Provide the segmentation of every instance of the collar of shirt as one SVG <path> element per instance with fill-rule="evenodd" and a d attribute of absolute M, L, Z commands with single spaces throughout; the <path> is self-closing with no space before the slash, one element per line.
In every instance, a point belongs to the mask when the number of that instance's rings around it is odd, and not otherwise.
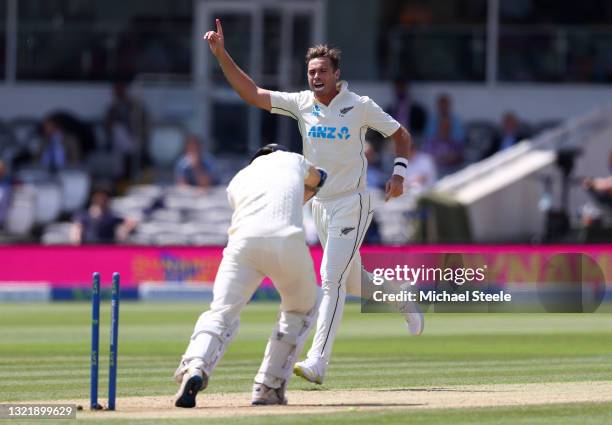
<path fill-rule="evenodd" d="M 338 91 L 338 94 L 330 101 L 329 105 L 325 105 L 319 101 L 318 101 L 314 95 L 314 92 L 311 91 L 313 102 L 323 107 L 327 108 L 331 108 L 334 103 L 335 103 L 337 99 L 342 97 L 348 93 L 348 82 L 344 80 L 341 80 L 337 82 L 336 87 Z"/>

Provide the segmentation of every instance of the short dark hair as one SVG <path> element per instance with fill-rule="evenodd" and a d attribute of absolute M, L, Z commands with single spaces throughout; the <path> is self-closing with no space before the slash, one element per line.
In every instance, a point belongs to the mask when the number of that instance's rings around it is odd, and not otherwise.
<path fill-rule="evenodd" d="M 249 163 L 251 163 L 257 158 L 261 156 L 267 155 L 274 152 L 279 151 L 288 151 L 288 150 L 285 146 L 278 144 L 274 143 L 270 143 L 262 147 L 254 154 Z"/>
<path fill-rule="evenodd" d="M 341 50 L 335 47 L 332 47 L 325 44 L 319 44 L 308 49 L 305 58 L 306 64 L 307 66 L 312 59 L 321 58 L 328 58 L 333 66 L 334 71 L 338 69 L 340 61 L 341 55 Z"/>

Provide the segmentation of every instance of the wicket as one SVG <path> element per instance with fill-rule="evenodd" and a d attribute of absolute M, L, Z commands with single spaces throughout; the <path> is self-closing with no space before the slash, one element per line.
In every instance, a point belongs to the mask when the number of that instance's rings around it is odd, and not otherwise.
<path fill-rule="evenodd" d="M 98 402 L 98 380 L 99 358 L 100 292 L 100 273 L 93 273 L 92 292 L 92 331 L 90 369 L 90 410 L 100 410 L 104 408 Z M 111 311 L 110 345 L 109 356 L 109 373 L 108 396 L 108 405 L 107 410 L 115 410 L 117 364 L 118 342 L 119 309 L 120 291 L 120 273 L 114 272 L 112 278 Z"/>
<path fill-rule="evenodd" d="M 90 410 L 98 410 L 102 408 L 98 403 L 98 386 L 99 334 L 100 293 L 100 276 L 97 272 L 93 274 L 92 297 L 92 329 L 90 369 Z"/>

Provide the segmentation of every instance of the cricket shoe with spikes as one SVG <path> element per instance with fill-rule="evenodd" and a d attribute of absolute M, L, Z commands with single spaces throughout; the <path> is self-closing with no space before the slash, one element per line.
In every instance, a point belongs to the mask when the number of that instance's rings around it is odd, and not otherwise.
<path fill-rule="evenodd" d="M 293 370 L 295 375 L 300 377 L 312 383 L 322 385 L 326 367 L 325 359 L 319 358 L 308 358 L 303 361 L 295 363 Z"/>
<path fill-rule="evenodd" d="M 421 310 L 416 302 L 406 301 L 399 304 L 399 312 L 403 315 L 406 322 L 406 326 L 411 334 L 415 336 L 421 335 L 424 329 L 424 316 Z M 409 290 L 409 286 L 407 284 L 403 284 L 399 286 L 403 291 Z"/>
<path fill-rule="evenodd" d="M 179 389 L 175 396 L 175 407 L 192 408 L 196 406 L 196 397 L 198 392 L 204 390 L 208 384 L 208 376 L 199 368 L 188 368 L 183 374 Z"/>
<path fill-rule="evenodd" d="M 287 404 L 287 400 L 285 396 L 286 383 L 283 383 L 280 388 L 271 388 L 264 384 L 255 382 L 253 386 L 252 397 L 252 405 L 283 405 Z"/>

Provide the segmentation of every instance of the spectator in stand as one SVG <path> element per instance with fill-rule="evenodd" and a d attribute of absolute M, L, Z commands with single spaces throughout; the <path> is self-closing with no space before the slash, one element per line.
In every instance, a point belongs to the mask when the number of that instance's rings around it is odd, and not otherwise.
<path fill-rule="evenodd" d="M 72 243 L 77 245 L 84 244 L 109 243 L 121 242 L 125 241 L 130 232 L 136 227 L 138 221 L 131 219 L 123 219 L 113 214 L 110 208 L 110 200 L 111 194 L 110 190 L 104 187 L 97 187 L 92 194 L 91 201 L 88 209 L 77 214 L 74 218 L 70 236 Z"/>
<path fill-rule="evenodd" d="M 42 125 L 42 130 L 44 142 L 40 156 L 40 165 L 52 173 L 63 169 L 69 166 L 76 166 L 80 164 L 80 152 L 77 140 L 74 135 L 63 130 L 55 117 L 52 115 L 45 118 Z"/>
<path fill-rule="evenodd" d="M 175 178 L 176 184 L 196 187 L 205 188 L 219 184 L 219 179 L 214 159 L 211 154 L 205 154 L 202 150 L 202 146 L 198 138 L 194 135 L 190 135 L 187 140 L 185 153 L 179 160 L 175 169 Z"/>
<path fill-rule="evenodd" d="M 111 149 L 122 154 L 124 159 L 128 159 L 127 167 L 134 167 L 137 161 L 144 156 L 145 149 L 149 138 L 149 119 L 147 111 L 144 105 L 138 100 L 130 96 L 128 92 L 128 87 L 124 82 L 114 84 L 113 89 L 114 98 L 107 110 L 105 122 L 108 140 L 110 141 Z"/>
<path fill-rule="evenodd" d="M 455 172 L 461 167 L 463 160 L 463 142 L 453 136 L 452 125 L 451 120 L 447 117 L 441 117 L 437 122 L 438 126 L 434 136 L 426 141 L 425 147 L 424 151 L 432 156 L 436 165 L 439 174 L 442 176 Z"/>
<path fill-rule="evenodd" d="M 461 119 L 453 113 L 451 100 L 449 94 L 440 94 L 437 99 L 436 104 L 436 110 L 429 119 L 425 133 L 426 140 L 430 140 L 438 136 L 438 134 L 440 127 L 440 121 L 447 121 L 450 126 L 450 135 L 453 140 L 463 143 L 465 138 L 465 131 L 463 123 Z"/>
<path fill-rule="evenodd" d="M 591 178 L 587 178 L 583 180 L 583 188 L 588 192 L 592 199 L 583 205 L 580 212 L 580 220 L 584 234 L 582 237 L 591 241 L 595 240 L 609 242 L 610 238 L 610 233 L 609 224 L 612 217 L 612 175 L 607 177 Z M 608 223 L 608 227 L 606 230 L 606 223 Z M 587 238 L 587 234 L 592 235 Z"/>
<path fill-rule="evenodd" d="M 581 222 L 584 229 L 589 228 L 596 229 L 601 228 L 605 221 L 609 222 L 612 215 L 612 149 L 608 157 L 608 164 L 610 173 L 607 177 L 585 178 L 582 181 L 582 186 L 592 198 L 592 202 L 588 202 L 582 207 L 581 214 Z"/>
<path fill-rule="evenodd" d="M 516 114 L 512 112 L 505 112 L 502 118 L 501 129 L 494 143 L 494 152 L 501 151 L 506 149 L 514 145 L 529 136 L 520 130 L 519 120 Z"/>
<path fill-rule="evenodd" d="M 437 171 L 435 162 L 431 155 L 421 151 L 414 145 L 409 158 L 409 165 L 404 183 L 405 191 L 413 193 L 421 193 L 429 189 L 437 180 Z"/>
<path fill-rule="evenodd" d="M 12 192 L 12 182 L 10 177 L 8 174 L 7 169 L 4 163 L 0 159 L 0 228 L 4 227 L 4 223 L 9 209 Z"/>
<path fill-rule="evenodd" d="M 412 135 L 418 137 L 422 136 L 427 120 L 427 115 L 425 110 L 420 104 L 413 102 L 407 82 L 401 79 L 397 79 L 394 83 L 394 96 L 393 103 L 389 105 L 386 109 L 390 115 L 406 128 L 409 129 Z"/>
<path fill-rule="evenodd" d="M 583 180 L 583 186 L 586 190 L 590 192 L 593 197 L 600 203 L 609 207 L 612 207 L 612 175 L 607 177 L 591 178 L 587 178 Z"/>

